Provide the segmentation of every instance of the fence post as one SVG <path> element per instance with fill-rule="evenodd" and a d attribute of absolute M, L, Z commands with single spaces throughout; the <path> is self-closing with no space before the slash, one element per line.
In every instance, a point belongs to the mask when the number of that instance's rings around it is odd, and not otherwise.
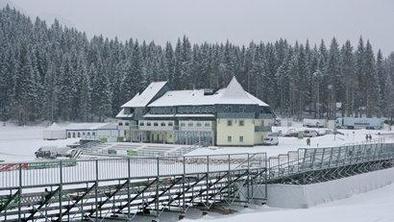
<path fill-rule="evenodd" d="M 265 185 L 265 198 L 267 201 L 268 195 L 268 177 L 269 163 L 269 159 L 267 153 L 265 153 L 265 171 L 264 175 Z"/>
<path fill-rule="evenodd" d="M 100 209 L 97 209 L 98 205 L 98 186 L 99 174 L 98 159 L 96 159 L 95 162 L 95 172 L 96 170 L 95 175 L 96 173 L 95 182 L 95 210 L 96 208 L 95 213 L 95 221 L 98 222 L 98 210 Z"/>
<path fill-rule="evenodd" d="M 63 162 L 64 161 L 60 160 L 59 165 L 60 172 L 60 176 L 59 193 L 59 218 L 61 222 L 61 220 L 63 215 L 62 214 L 62 199 L 63 183 Z"/>
<path fill-rule="evenodd" d="M 128 175 L 127 184 L 128 182 L 127 190 L 127 194 L 128 198 L 127 202 L 128 206 L 128 219 L 130 219 L 131 210 L 130 205 L 130 185 L 131 169 L 130 162 L 130 158 L 129 156 L 127 160 L 128 166 Z"/>
<path fill-rule="evenodd" d="M 22 165 L 20 162 L 19 167 L 19 186 L 18 190 L 19 194 L 18 207 L 18 221 L 21 221 L 21 207 L 22 195 L 21 197 L 22 192 L 22 188 L 23 184 L 22 179 Z"/>
<path fill-rule="evenodd" d="M 231 166 L 231 157 L 229 153 L 228 155 L 228 171 L 227 180 L 228 184 L 227 193 L 228 197 L 227 197 L 229 200 L 230 196 L 230 192 L 231 194 L 230 189 L 230 184 L 231 176 L 230 178 Z"/>
<path fill-rule="evenodd" d="M 183 196 L 182 205 L 183 212 L 184 214 L 186 210 L 185 201 L 185 186 L 186 180 L 185 182 L 186 166 L 186 158 L 187 157 L 183 156 L 183 176 L 182 181 L 183 179 L 182 192 Z"/>
<path fill-rule="evenodd" d="M 159 157 L 156 158 L 157 162 L 156 160 L 157 168 L 156 189 L 156 195 L 155 193 L 156 198 L 156 202 L 155 206 L 156 210 L 156 218 L 160 217 L 159 216 L 159 186 L 160 172 L 159 173 L 160 166 L 160 161 Z"/>
<path fill-rule="evenodd" d="M 206 186 L 206 202 L 208 209 L 209 207 L 208 208 L 209 204 L 209 155 L 207 155 L 207 171 Z"/>
<path fill-rule="evenodd" d="M 248 205 L 250 201 L 250 195 L 249 197 L 250 193 L 250 155 L 248 152 L 247 157 L 247 201 Z"/>

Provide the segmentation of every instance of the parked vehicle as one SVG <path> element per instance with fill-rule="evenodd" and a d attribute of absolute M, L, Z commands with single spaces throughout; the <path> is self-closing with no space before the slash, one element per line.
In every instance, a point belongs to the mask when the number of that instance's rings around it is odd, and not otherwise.
<path fill-rule="evenodd" d="M 315 137 L 319 135 L 317 131 L 313 130 L 304 130 L 303 132 L 303 136 L 306 137 Z"/>
<path fill-rule="evenodd" d="M 344 117 L 342 118 L 337 118 L 336 121 L 336 126 L 337 128 L 354 129 L 364 128 L 369 129 L 379 129 L 383 128 L 384 123 L 384 119 L 374 117 L 372 118 L 360 117 L 362 118 L 348 117 Z"/>
<path fill-rule="evenodd" d="M 70 151 L 71 149 L 67 147 L 46 146 L 45 146 L 41 147 L 35 152 L 35 154 L 36 158 L 55 159 L 58 157 L 63 156 L 61 157 L 66 157 L 70 155 Z"/>
<path fill-rule="evenodd" d="M 303 121 L 303 126 L 306 127 L 312 127 L 321 128 L 325 127 L 326 121 L 327 120 L 321 119 L 306 119 L 306 117 Z"/>
<path fill-rule="evenodd" d="M 279 140 L 277 136 L 271 135 L 269 135 L 265 138 L 264 139 L 263 144 L 266 145 L 277 145 L 279 144 Z"/>
<path fill-rule="evenodd" d="M 298 135 L 298 131 L 295 129 L 289 129 L 285 134 L 284 132 L 283 136 L 288 137 L 297 137 Z"/>

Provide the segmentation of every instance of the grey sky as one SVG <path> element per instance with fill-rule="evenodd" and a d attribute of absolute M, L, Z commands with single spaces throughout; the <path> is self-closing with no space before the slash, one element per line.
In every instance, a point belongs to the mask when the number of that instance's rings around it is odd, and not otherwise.
<path fill-rule="evenodd" d="M 30 15 L 39 16 L 52 21 L 54 17 L 59 17 L 64 23 L 72 25 L 91 36 L 95 34 L 102 34 L 107 37 L 118 36 L 122 41 L 131 37 L 149 41 L 153 40 L 158 43 L 162 44 L 167 41 L 173 41 L 185 34 L 194 42 L 219 42 L 229 40 L 237 44 L 245 44 L 251 40 L 258 41 L 273 41 L 283 37 L 292 42 L 297 40 L 303 42 L 308 39 L 313 43 L 319 42 L 321 38 L 328 40 L 335 36 L 341 42 L 346 39 L 350 39 L 355 46 L 360 35 L 371 40 L 375 48 L 381 48 L 386 55 L 394 49 L 394 0 L 388 0 L 247 0 L 142 0 L 138 1 L 130 0 L 13 0 L 14 3 Z"/>

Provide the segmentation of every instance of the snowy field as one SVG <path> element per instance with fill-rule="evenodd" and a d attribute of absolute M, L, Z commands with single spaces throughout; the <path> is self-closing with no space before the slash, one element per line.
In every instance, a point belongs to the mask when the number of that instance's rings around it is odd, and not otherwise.
<path fill-rule="evenodd" d="M 15 162 L 30 161 L 35 159 L 34 153 L 39 147 L 44 146 L 52 145 L 57 146 L 62 146 L 73 143 L 79 140 L 73 139 L 50 141 L 46 141 L 42 139 L 42 132 L 45 127 L 39 126 L 30 126 L 24 127 L 18 126 L 8 125 L 6 126 L 0 126 L 0 160 L 3 160 L 7 162 Z"/>
<path fill-rule="evenodd" d="M 286 153 L 291 150 L 296 150 L 299 148 L 328 147 L 348 144 L 365 142 L 365 134 L 371 134 L 374 139 L 383 138 L 387 141 L 393 141 L 394 137 L 394 133 L 387 130 L 338 130 L 344 133 L 344 135 L 328 135 L 311 138 L 311 145 L 307 147 L 306 142 L 306 138 L 300 139 L 293 137 L 279 137 L 279 145 L 277 146 L 234 147 L 214 147 L 198 149 L 188 154 L 189 155 L 229 154 L 240 153 L 247 153 L 266 152 L 270 156 Z M 0 126 L 0 160 L 3 160 L 7 162 L 15 162 L 30 161 L 35 160 L 34 153 L 39 147 L 48 145 L 61 146 L 74 143 L 77 139 L 58 140 L 52 141 L 46 141 L 42 139 L 42 132 L 45 127 L 39 126 L 28 126 L 24 127 L 9 125 L 5 126 Z M 293 127 L 274 127 L 272 131 L 280 131 L 285 132 L 290 129 L 295 129 L 300 130 L 304 129 L 301 124 L 293 124 Z M 382 134 L 389 134 L 385 136 L 378 135 L 379 131 Z"/>
<path fill-rule="evenodd" d="M 263 220 L 273 222 L 286 221 L 327 222 L 335 221 L 358 222 L 367 222 L 374 221 L 385 222 L 394 221 L 394 184 L 382 188 L 365 193 L 353 196 L 349 198 L 320 205 L 306 209 L 283 209 L 268 207 L 262 207 L 252 206 L 246 209 L 240 207 L 238 213 L 226 216 L 212 213 L 202 218 L 196 219 L 189 219 L 183 220 L 188 222 L 219 221 L 234 221 L 247 220 L 250 222 Z M 44 128 L 40 126 L 31 127 L 21 127 L 9 125 L 7 126 L 0 126 L 0 160 L 4 160 L 8 162 L 17 162 L 34 160 L 34 153 L 40 146 L 49 145 L 55 145 L 60 146 L 76 142 L 76 139 L 61 140 L 55 141 L 44 141 L 42 138 L 42 131 Z M 300 148 L 306 148 L 306 139 L 301 139 L 290 137 L 279 137 L 280 144 L 276 146 L 236 147 L 206 148 L 193 151 L 190 155 L 242 153 L 267 152 L 268 156 L 276 155 Z M 376 131 L 374 130 L 339 130 L 345 135 L 328 135 L 311 138 L 311 147 L 326 147 L 365 142 L 365 134 L 371 134 L 373 139 L 384 138 L 386 142 L 393 141 L 394 134 L 387 130 Z M 275 127 L 274 131 L 280 130 L 285 131 L 291 128 L 304 129 L 300 126 L 295 126 L 291 127 Z"/>
<path fill-rule="evenodd" d="M 382 188 L 353 196 L 349 198 L 336 201 L 320 205 L 306 209 L 284 209 L 265 207 L 257 207 L 244 209 L 240 209 L 239 213 L 226 216 L 214 214 L 209 214 L 203 218 L 194 220 L 190 219 L 185 220 L 185 222 L 207 222 L 211 221 L 220 222 L 237 222 L 241 221 L 256 222 L 264 221 L 273 222 L 304 221 L 302 222 L 386 222 L 390 222 L 394 221 L 394 184 L 392 184 Z"/>

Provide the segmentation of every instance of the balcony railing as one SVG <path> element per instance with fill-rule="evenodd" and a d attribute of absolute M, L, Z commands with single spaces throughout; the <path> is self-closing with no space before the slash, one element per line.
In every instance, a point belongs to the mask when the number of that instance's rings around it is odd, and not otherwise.
<path fill-rule="evenodd" d="M 255 126 L 255 132 L 270 132 L 272 127 L 270 126 Z"/>

